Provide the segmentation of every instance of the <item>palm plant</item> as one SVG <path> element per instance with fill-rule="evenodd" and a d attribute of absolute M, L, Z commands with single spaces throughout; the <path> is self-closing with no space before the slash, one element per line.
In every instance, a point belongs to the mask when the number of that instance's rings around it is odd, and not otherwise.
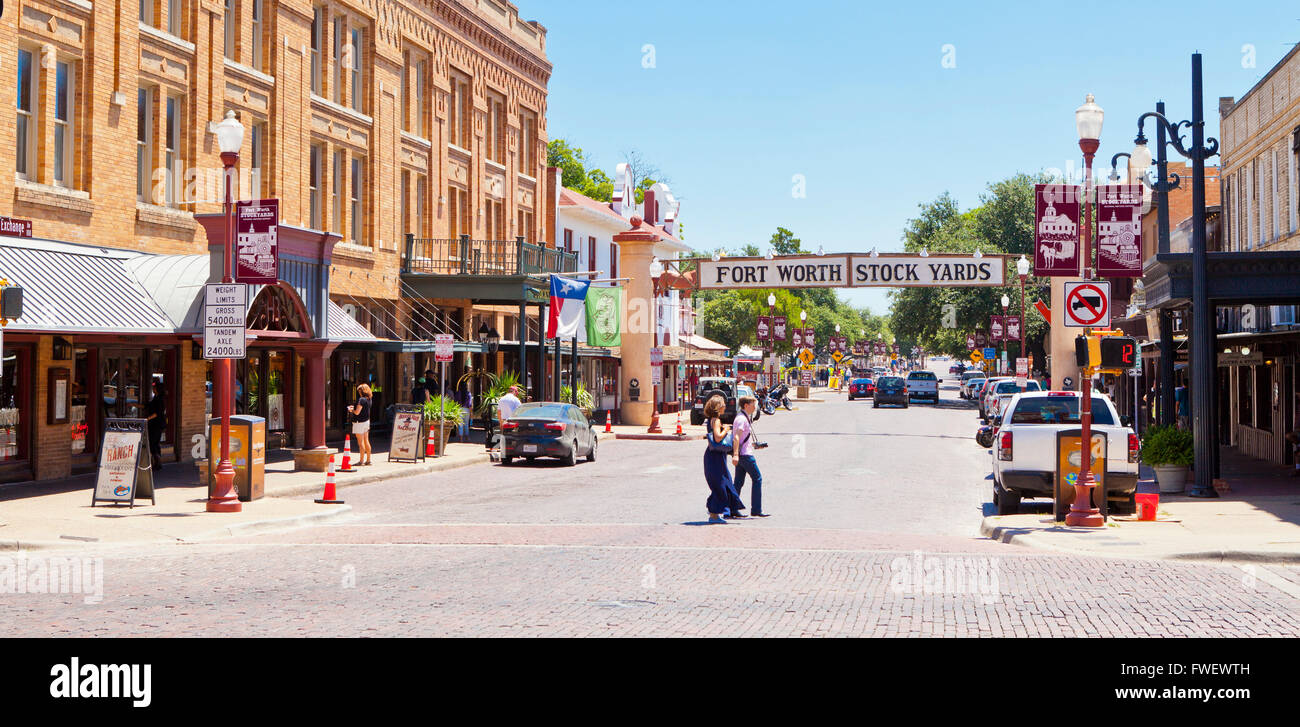
<path fill-rule="evenodd" d="M 433 396 L 423 406 L 423 419 L 432 425 L 441 421 L 448 425 L 458 425 L 463 417 L 464 409 L 460 404 L 453 399 L 440 396 Z"/>
<path fill-rule="evenodd" d="M 581 381 L 577 386 L 577 396 L 575 401 L 572 396 L 572 388 L 567 385 L 563 386 L 561 390 L 561 400 L 567 402 L 574 401 L 577 406 L 589 417 L 594 410 L 595 402 L 594 397 Z"/>

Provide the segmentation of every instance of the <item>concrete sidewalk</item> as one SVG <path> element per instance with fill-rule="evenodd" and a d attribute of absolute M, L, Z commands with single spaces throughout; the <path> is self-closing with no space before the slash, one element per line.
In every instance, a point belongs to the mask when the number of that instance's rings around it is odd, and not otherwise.
<path fill-rule="evenodd" d="M 1206 560 L 1267 563 L 1300 563 L 1300 479 L 1282 479 L 1276 472 L 1263 477 L 1229 471 L 1229 460 L 1225 456 L 1223 473 L 1233 488 L 1219 499 L 1206 500 L 1189 498 L 1185 494 L 1161 495 L 1156 522 L 1140 522 L 1133 516 L 1112 517 L 1105 528 L 1072 528 L 1053 522 L 1050 504 L 1028 500 L 1023 507 L 1036 509 L 1035 514 L 984 517 L 980 531 L 989 538 L 1003 542 L 1048 550 L 1111 557 Z M 1139 487 L 1140 492 L 1155 492 L 1149 469 L 1143 466 L 1144 478 Z"/>
<path fill-rule="evenodd" d="M 324 493 L 325 473 L 294 472 L 292 458 L 266 463 L 265 498 L 244 504 L 242 513 L 207 513 L 205 508 L 207 488 L 199 482 L 198 467 L 191 463 L 167 465 L 159 472 L 155 506 L 148 499 L 137 500 L 134 508 L 108 505 L 89 506 L 95 475 L 83 475 L 56 482 L 13 486 L 0 490 L 0 551 L 77 547 L 93 544 L 109 546 L 195 542 L 261 531 L 308 526 L 351 516 L 350 505 L 320 506 L 311 499 Z M 490 461 L 482 444 L 449 444 L 446 456 L 415 464 L 386 462 L 387 453 L 375 452 L 371 466 L 357 468 L 353 473 L 335 473 L 339 499 L 346 500 L 346 488 L 377 481 L 433 473 Z"/>

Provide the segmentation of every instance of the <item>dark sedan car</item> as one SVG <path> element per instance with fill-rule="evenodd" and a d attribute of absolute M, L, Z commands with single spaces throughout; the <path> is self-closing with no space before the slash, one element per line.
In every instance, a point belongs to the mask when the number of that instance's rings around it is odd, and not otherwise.
<path fill-rule="evenodd" d="M 572 404 L 549 402 L 534 402 L 520 405 L 512 417 L 503 424 L 504 443 L 503 464 L 508 465 L 516 458 L 521 457 L 531 462 L 540 457 L 552 457 L 560 459 L 570 466 L 576 465 L 579 456 L 585 456 L 589 462 L 595 461 L 597 452 L 597 436 L 582 410 Z"/>
<path fill-rule="evenodd" d="M 875 388 L 874 381 L 870 378 L 858 378 L 852 380 L 849 386 L 848 395 L 849 402 L 858 398 L 870 397 L 874 394 Z"/>
<path fill-rule="evenodd" d="M 873 408 L 888 404 L 900 405 L 904 408 L 908 408 L 909 404 L 907 387 L 904 379 L 896 376 L 885 376 L 877 379 L 873 400 Z"/>

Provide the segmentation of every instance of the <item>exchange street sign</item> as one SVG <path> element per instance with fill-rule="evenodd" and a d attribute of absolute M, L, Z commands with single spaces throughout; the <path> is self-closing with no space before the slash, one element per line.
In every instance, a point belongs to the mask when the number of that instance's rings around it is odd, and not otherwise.
<path fill-rule="evenodd" d="M 219 283 L 205 285 L 204 358 L 209 360 L 220 359 L 246 359 L 246 332 L 247 286 L 241 283 L 224 284 Z"/>
<path fill-rule="evenodd" d="M 993 287 L 1006 283 L 1006 259 L 1000 256 L 981 257 L 950 255 L 877 254 L 833 255 L 782 256 L 771 259 L 727 257 L 716 261 L 705 259 L 698 262 L 700 275 L 698 281 L 699 289 L 737 289 L 849 287 Z"/>

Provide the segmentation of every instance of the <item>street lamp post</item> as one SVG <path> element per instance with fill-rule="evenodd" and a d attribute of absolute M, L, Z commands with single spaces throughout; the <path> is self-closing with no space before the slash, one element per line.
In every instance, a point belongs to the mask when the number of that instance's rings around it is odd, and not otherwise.
<path fill-rule="evenodd" d="M 1022 253 L 1016 264 L 1020 285 L 1020 294 L 1022 306 L 1022 313 L 1020 323 L 1020 358 L 1026 358 L 1026 330 L 1027 326 L 1026 313 L 1025 286 L 1030 267 L 1030 263 Z"/>
<path fill-rule="evenodd" d="M 658 299 L 660 295 L 660 279 L 664 272 L 664 266 L 657 256 L 652 259 L 648 270 L 652 283 L 652 304 L 651 317 L 654 328 L 654 348 L 660 347 L 658 315 Z M 655 383 L 652 388 L 652 409 L 651 422 L 646 433 L 655 434 L 662 433 L 659 422 L 659 404 L 658 400 L 659 384 Z M 659 373 L 662 377 L 662 364 Z"/>
<path fill-rule="evenodd" d="M 1180 155 L 1191 160 L 1193 168 L 1192 189 L 1192 322 L 1190 359 L 1193 432 L 1197 445 L 1194 449 L 1195 484 L 1188 496 L 1200 498 L 1218 498 L 1212 484 L 1218 465 L 1217 427 L 1213 417 L 1216 362 L 1214 347 L 1216 321 L 1208 296 L 1205 181 L 1205 160 L 1217 154 L 1219 146 L 1217 139 L 1204 137 L 1201 55 L 1195 52 L 1192 56 L 1192 120 L 1172 123 L 1159 111 L 1145 113 L 1138 118 L 1138 134 L 1130 162 L 1144 170 L 1151 164 L 1151 155 L 1143 129 L 1144 120 L 1151 117 L 1157 121 L 1159 152 L 1163 155 L 1165 146 L 1161 136 L 1167 132 L 1169 142 Z M 1184 126 L 1191 127 L 1192 143 L 1191 148 L 1184 147 L 1179 129 Z M 1172 395 L 1162 391 L 1162 409 L 1173 411 Z M 1165 358 L 1162 344 L 1162 377 L 1172 365 L 1172 356 Z M 1162 321 L 1162 343 L 1164 326 Z"/>
<path fill-rule="evenodd" d="M 222 387 L 217 408 L 222 421 L 221 434 L 220 460 L 215 472 L 215 488 L 206 503 L 206 512 L 235 513 L 243 510 L 234 486 L 235 472 L 230 457 L 230 421 L 233 393 L 233 359 L 221 358 L 216 360 L 216 378 Z M 225 117 L 216 127 L 216 135 L 225 177 L 224 203 L 225 223 L 225 246 L 223 250 L 223 284 L 233 283 L 231 265 L 234 243 L 233 181 L 245 130 L 232 111 L 227 111 Z"/>
<path fill-rule="evenodd" d="M 768 349 L 768 369 L 765 373 L 766 385 L 769 389 L 776 385 L 771 370 L 774 366 L 775 358 L 775 322 L 774 324 L 776 298 L 774 294 L 770 293 L 767 300 L 769 306 Z"/>
<path fill-rule="evenodd" d="M 1002 336 L 1004 359 L 1004 365 L 1009 347 L 1009 343 L 1007 337 L 1007 313 L 1010 303 L 1010 297 L 1004 294 L 1001 298 L 1001 302 L 1003 311 L 1003 321 Z"/>
<path fill-rule="evenodd" d="M 1066 518 L 1066 524 L 1070 526 L 1104 527 L 1104 519 L 1097 508 L 1091 506 L 1092 493 L 1096 483 L 1092 470 L 1091 375 L 1086 369 L 1081 376 L 1080 420 L 1081 424 L 1080 463 L 1080 474 L 1077 480 L 1075 499 Z M 1093 160 L 1098 149 L 1104 118 L 1104 111 L 1096 104 L 1092 95 L 1088 94 L 1083 105 L 1076 110 L 1076 127 L 1085 162 L 1084 197 L 1085 206 L 1084 239 L 1080 261 L 1084 280 L 1092 280 L 1091 257 L 1092 230 Z M 1084 336 L 1089 335 L 1090 329 L 1084 328 Z"/>

